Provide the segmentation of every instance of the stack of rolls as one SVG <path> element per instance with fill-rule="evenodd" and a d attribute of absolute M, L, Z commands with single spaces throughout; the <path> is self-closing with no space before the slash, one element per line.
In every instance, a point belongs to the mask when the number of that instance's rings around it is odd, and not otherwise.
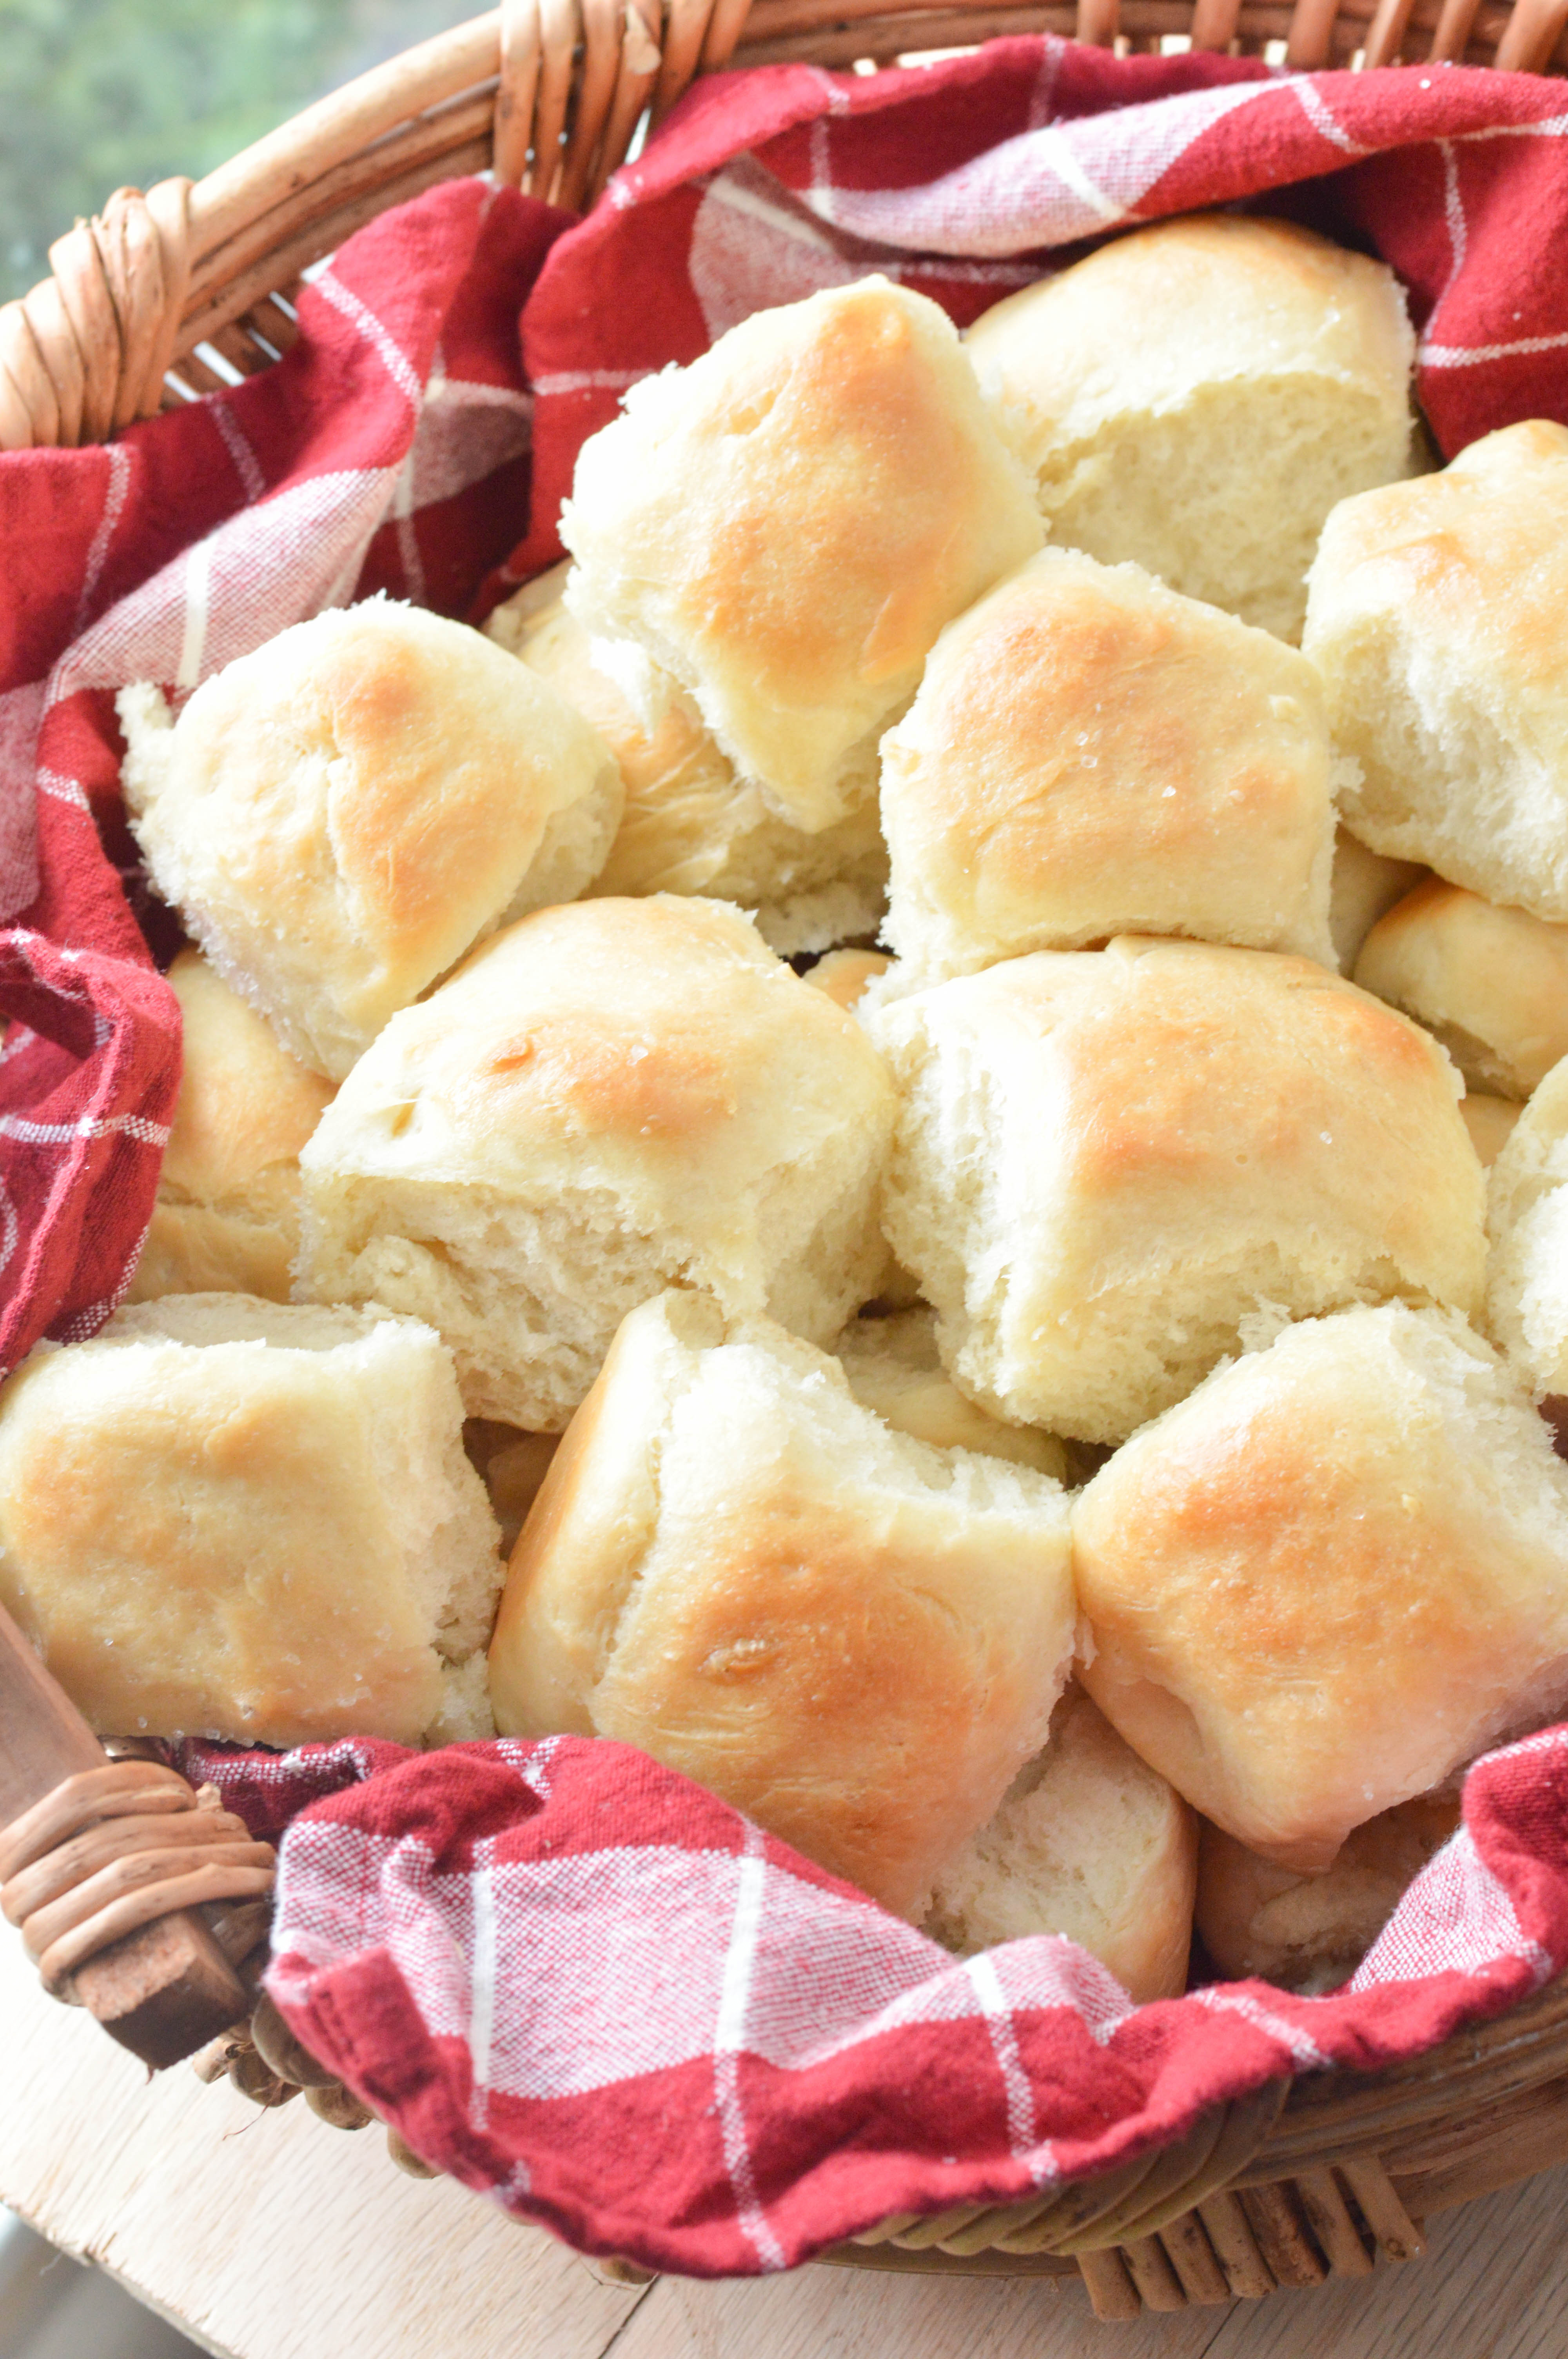
<path fill-rule="evenodd" d="M 170 976 L 187 1023 L 183 1089 L 132 1299 L 87 1343 L 42 1346 L 0 1391 L 0 1595 L 96 1723 L 279 1745 L 359 1730 L 427 1744 L 479 1733 L 603 1735 L 642 1745 L 959 1954 L 1035 1934 L 1076 1940 L 1139 2002 L 1218 1971 L 1323 1989 L 1346 1976 L 1456 1821 L 1465 1766 L 1568 1705 L 1568 694 L 1556 644 L 1568 590 L 1568 429 L 1526 422 L 1421 473 L 1404 296 L 1388 269 L 1292 226 L 1227 214 L 1141 229 L 1007 299 L 961 340 L 938 307 L 873 272 L 739 325 L 691 364 L 642 383 L 580 454 L 556 566 L 472 626 L 376 598 L 286 631 L 175 702 L 151 681 L 122 692 L 125 800 L 149 873 L 190 937 Z"/>

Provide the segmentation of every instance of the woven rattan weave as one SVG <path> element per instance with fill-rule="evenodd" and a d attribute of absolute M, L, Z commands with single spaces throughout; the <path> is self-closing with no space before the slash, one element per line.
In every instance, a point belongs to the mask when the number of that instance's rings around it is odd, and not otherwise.
<path fill-rule="evenodd" d="M 1170 44 L 1278 57 L 1300 68 L 1444 60 L 1568 73 L 1568 0 L 1298 0 L 1292 8 L 1256 0 L 1077 0 L 1077 5 L 959 5 L 935 0 L 890 10 L 885 0 L 505 0 L 502 8 L 414 49 L 324 100 L 200 181 L 165 180 L 147 193 L 119 190 L 93 222 L 79 224 L 51 247 L 52 277 L 0 312 L 0 450 L 100 441 L 129 421 L 223 381 L 197 350 L 204 343 L 243 375 L 271 364 L 296 334 L 289 295 L 300 273 L 378 213 L 446 178 L 483 169 L 571 209 L 589 201 L 623 158 L 643 114 L 661 115 L 700 71 L 804 58 L 827 65 L 874 64 L 1012 33 L 1049 30 L 1099 46 L 1152 50 Z"/>

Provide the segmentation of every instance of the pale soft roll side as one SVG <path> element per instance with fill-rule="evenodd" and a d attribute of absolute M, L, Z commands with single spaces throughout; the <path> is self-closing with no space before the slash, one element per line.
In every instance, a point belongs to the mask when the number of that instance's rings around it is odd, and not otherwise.
<path fill-rule="evenodd" d="M 766 1322 L 728 1321 L 710 1300 L 673 1291 L 633 1312 L 564 1440 L 514 1553 L 490 1655 L 492 1703 L 503 1734 L 592 1733 L 630 1742 L 703 1785 L 893 1911 L 919 1920 L 940 1868 L 994 1811 L 1022 1765 L 1039 1750 L 1071 1662 L 1075 1625 L 1065 1494 L 1046 1476 L 967 1452 L 937 1452 L 892 1430 L 855 1401 L 834 1362 Z"/>
<path fill-rule="evenodd" d="M 936 1343 L 935 1312 L 921 1304 L 887 1316 L 858 1318 L 846 1328 L 832 1347 L 855 1398 L 892 1428 L 936 1449 L 962 1448 L 1034 1468 L 1060 1482 L 1067 1478 L 1065 1447 L 1056 1437 L 1030 1427 L 1004 1424 L 965 1397 L 944 1372 Z"/>
<path fill-rule="evenodd" d="M 453 1349 L 469 1412 L 537 1431 L 559 1430 L 589 1388 L 624 1313 L 672 1283 L 708 1290 L 732 1314 L 762 1314 L 823 1343 L 874 1290 L 886 1256 L 876 1214 L 894 1105 L 887 1071 L 854 1020 L 790 973 L 740 911 L 707 899 L 593 899 L 535 914 L 503 933 L 421 1005 L 396 1016 L 350 1076 L 301 1159 L 305 1209 L 300 1288 L 320 1300 L 377 1300 L 430 1321 Z"/>
<path fill-rule="evenodd" d="M 1451 882 L 1554 923 L 1568 922 L 1568 678 L 1562 662 L 1562 617 L 1568 602 L 1568 427 L 1533 419 L 1476 441 L 1443 473 L 1364 494 L 1341 505 L 1328 520 L 1312 571 L 1303 648 L 1324 675 L 1336 745 L 1361 772 L 1341 796 L 1341 813 L 1355 834 L 1380 853 L 1423 862 Z"/>
<path fill-rule="evenodd" d="M 866 757 L 881 728 L 916 689 L 922 664 L 943 625 L 1040 545 L 1044 537 L 1025 477 L 991 424 L 952 325 L 937 305 L 874 276 L 747 319 L 694 363 L 634 385 L 621 417 L 584 443 L 559 530 L 575 561 L 567 603 L 627 687 L 643 697 L 644 726 L 658 723 L 661 675 L 688 694 L 720 749 L 794 826 L 815 832 L 841 822 L 862 799 Z"/>
<path fill-rule="evenodd" d="M 1459 1108 L 1484 1170 L 1492 1168 L 1513 1132 L 1524 1109 L 1518 1102 L 1493 1097 L 1486 1093 L 1467 1093 Z"/>
<path fill-rule="evenodd" d="M 1487 1226 L 1491 1243 L 1487 1276 L 1487 1330 L 1540 1396 L 1568 1397 L 1568 1062 L 1566 1058 L 1540 1083 L 1496 1158 L 1488 1181 Z"/>
<path fill-rule="evenodd" d="M 892 962 L 888 954 L 872 949 L 849 947 L 833 951 L 815 963 L 802 978 L 814 987 L 825 992 L 846 1012 L 853 1011 L 871 984 L 887 972 Z"/>
<path fill-rule="evenodd" d="M 960 1389 L 998 1416 L 1090 1442 L 1117 1442 L 1188 1392 L 1263 1317 L 1297 1316 L 1398 1295 L 1477 1309 L 1484 1257 L 1484 1178 L 1458 1111 L 1459 1082 L 1444 1051 L 1411 1023 L 1317 964 L 1236 948 L 1123 938 L 1100 952 L 1036 953 L 893 1002 L 870 1019 L 901 1093 L 882 1215 L 889 1242 L 937 1311 L 942 1362 Z"/>
<path fill-rule="evenodd" d="M 1357 984 L 1409 1014 L 1444 1044 L 1473 1090 L 1523 1102 L 1568 1050 L 1568 926 L 1552 925 L 1520 909 L 1498 908 L 1470 892 L 1434 878 L 1420 886 L 1378 921 L 1368 935 L 1353 973 Z"/>
<path fill-rule="evenodd" d="M 326 1077 L 340 1080 L 395 1012 L 417 997 L 497 924 L 535 908 L 575 897 L 602 865 L 620 818 L 623 792 L 609 749 L 567 702 L 474 630 L 417 609 L 377 599 L 296 625 L 210 678 L 173 718 L 159 689 L 144 683 L 121 690 L 117 707 L 128 745 L 122 780 L 132 825 L 159 893 L 175 907 L 222 976 L 266 1016 L 288 1053 Z"/>
<path fill-rule="evenodd" d="M 481 1475 L 501 1530 L 503 1554 L 509 1556 L 558 1445 L 558 1435 L 524 1432 L 499 1421 L 470 1419 L 464 1426 L 464 1445 L 470 1461 Z"/>
<path fill-rule="evenodd" d="M 284 1052 L 266 1021 L 228 987 L 200 954 L 188 949 L 176 958 L 168 974 L 182 1016 L 182 1076 L 150 1225 L 127 1298 L 133 1303 L 177 1293 L 238 1292 L 287 1302 L 298 1237 L 298 1157 L 332 1095 L 332 1086 Z"/>
<path fill-rule="evenodd" d="M 1387 267 L 1288 223 L 1209 214 L 1193 216 L 1119 237 L 1082 262 L 999 303 L 969 330 L 966 343 L 984 392 L 1030 471 L 1051 539 L 1111 563 L 1134 560 L 1176 589 L 1292 641 L 1301 636 L 1306 575 L 1325 517 L 1346 495 L 1407 474 L 1411 463 L 1411 377 L 1415 346 L 1400 285 Z"/>
<path fill-rule="evenodd" d="M 892 866 L 886 934 L 912 977 L 937 980 L 1041 949 L 1072 950 L 1124 932 L 1183 935 L 1334 962 L 1327 923 L 1334 832 L 1330 749 L 1321 684 L 1309 663 L 1274 637 L 1166 588 L 1136 565 L 1108 567 L 1075 551 L 1046 549 L 946 627 L 929 658 L 913 707 L 882 739 L 881 814 Z"/>
<path fill-rule="evenodd" d="M 0 1393 L 0 1598 L 91 1724 L 100 1731 L 205 1735 L 281 1746 L 359 1734 L 414 1742 L 442 1729 L 450 1674 L 484 1646 L 501 1581 L 497 1527 L 461 1443 L 461 1409 L 449 1356 L 429 1328 L 379 1311 L 327 1310 L 217 1294 L 177 1296 L 120 1311 L 94 1339 L 65 1348 L 40 1345 Z"/>
<path fill-rule="evenodd" d="M 1196 1821 L 1179 1796 L 1124 1743 L 1083 1690 L 1075 1685 L 1057 1705 L 1047 1746 L 1018 1777 L 997 1813 L 939 1875 L 925 1930 L 950 1949 L 969 1956 L 1006 1941 L 1040 1934 L 1065 1935 L 1098 1958 L 1138 2004 L 1181 1995 L 1185 1986 L 1193 1923 L 1197 1851 Z"/>
<path fill-rule="evenodd" d="M 569 564 L 563 564 L 530 584 L 490 616 L 485 631 L 552 686 L 605 738 L 619 766 L 626 795 L 623 819 L 593 888 L 598 895 L 695 894 L 734 903 L 753 912 L 762 937 L 781 955 L 821 950 L 848 938 L 877 931 L 885 902 L 887 855 L 877 817 L 875 751 L 869 748 L 859 798 L 844 819 L 812 834 L 779 817 L 755 782 L 739 777 L 687 698 L 673 688 L 658 725 L 646 729 L 614 680 L 594 662 L 589 636 L 560 601 Z"/>
<path fill-rule="evenodd" d="M 1428 873 L 1420 864 L 1386 858 L 1368 850 L 1343 827 L 1337 829 L 1330 893 L 1329 929 L 1335 950 L 1335 962 L 1342 973 L 1351 974 L 1363 942 L 1377 921 L 1422 881 Z"/>
<path fill-rule="evenodd" d="M 1461 1818 L 1458 1794 L 1419 1797 L 1383 1812 L 1351 1832 L 1330 1867 L 1318 1875 L 1306 1875 L 1258 1855 L 1209 1822 L 1203 1822 L 1199 1840 L 1195 1919 L 1209 1957 L 1224 1975 L 1238 1978 L 1258 1977 L 1287 1988 L 1315 1995 L 1339 1986 L 1356 1970 L 1414 1878 L 1455 1831 Z"/>
<path fill-rule="evenodd" d="M 1074 1521 L 1074 1578 L 1093 1639 L 1083 1681 L 1126 1740 L 1198 1809 L 1250 1850 L 1303 1872 L 1327 1868 L 1355 1827 L 1439 1785 L 1498 1739 L 1539 1726 L 1568 1703 L 1568 1473 L 1516 1375 L 1455 1316 L 1398 1305 L 1349 1310 L 1293 1327 L 1227 1367 L 1125 1445 L 1079 1495 Z"/>
<path fill-rule="evenodd" d="M 888 972 L 892 962 L 888 953 L 862 947 L 847 947 L 830 951 L 809 968 L 802 979 L 813 987 L 824 992 L 844 1011 L 860 1013 L 862 1001 L 871 985 Z M 889 1250 L 870 1298 L 887 1310 L 907 1310 L 918 1304 L 920 1288 L 913 1277 Z"/>

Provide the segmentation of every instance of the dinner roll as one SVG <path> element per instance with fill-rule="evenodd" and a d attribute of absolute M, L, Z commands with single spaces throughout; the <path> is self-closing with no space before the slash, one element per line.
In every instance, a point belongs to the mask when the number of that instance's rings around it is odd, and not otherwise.
<path fill-rule="evenodd" d="M 145 683 L 122 690 L 117 705 L 128 748 L 122 778 L 132 826 L 159 892 L 174 905 L 221 974 L 269 1019 L 287 1050 L 317 1072 L 340 1080 L 393 1013 L 416 998 L 495 925 L 541 905 L 573 898 L 601 866 L 619 820 L 623 793 L 609 749 L 561 697 L 468 626 L 380 598 L 296 625 L 206 680 L 174 720 L 159 690 Z"/>
<path fill-rule="evenodd" d="M 566 601 L 633 695 L 650 731 L 659 721 L 660 672 L 687 692 L 723 752 L 794 826 L 816 832 L 845 819 L 863 799 L 867 758 L 882 726 L 913 692 L 939 629 L 1043 541 L 1026 477 L 993 427 L 948 317 L 933 302 L 876 275 L 746 319 L 691 365 L 643 380 L 627 394 L 623 414 L 583 445 L 559 531 L 576 563 Z"/>
<path fill-rule="evenodd" d="M 470 1419 L 464 1425 L 464 1445 L 470 1459 L 482 1479 L 500 1528 L 503 1555 L 509 1555 L 558 1445 L 559 1436 L 525 1432 L 494 1420 Z"/>
<path fill-rule="evenodd" d="M 1484 1169 L 1491 1169 L 1516 1125 L 1523 1108 L 1516 1102 L 1493 1097 L 1484 1093 L 1467 1093 L 1459 1108 Z"/>
<path fill-rule="evenodd" d="M 1122 937 L 1102 952 L 1036 953 L 887 1005 L 870 1022 L 900 1090 L 901 1106 L 882 1215 L 892 1246 L 938 1312 L 942 1361 L 961 1390 L 995 1414 L 1090 1442 L 1115 1442 L 1189 1391 L 1261 1313 L 1301 1315 L 1398 1293 L 1476 1309 L 1484 1260 L 1482 1174 L 1457 1110 L 1458 1081 L 1443 1049 L 1406 1020 L 1319 965 L 1239 949 Z"/>
<path fill-rule="evenodd" d="M 1562 617 L 1568 602 L 1568 427 L 1535 419 L 1474 442 L 1445 471 L 1346 500 L 1328 520 L 1312 572 L 1304 648 L 1324 676 L 1336 745 L 1361 766 L 1360 781 L 1341 793 L 1342 816 L 1357 835 L 1380 853 L 1425 862 L 1454 884 L 1553 922 L 1568 922 L 1568 675 L 1562 661 Z"/>
<path fill-rule="evenodd" d="M 430 1321 L 454 1351 L 468 1412 L 537 1431 L 558 1430 L 589 1389 L 625 1311 L 674 1282 L 707 1290 L 733 1313 L 763 1313 L 823 1343 L 871 1293 L 885 1259 L 876 1207 L 892 1119 L 892 1091 L 883 1065 L 855 1021 L 778 962 L 741 912 L 716 901 L 662 897 L 592 900 L 533 914 L 488 944 L 424 1003 L 397 1016 L 351 1075 L 300 1161 L 304 1183 L 303 1289 L 322 1300 L 380 1301 Z"/>
<path fill-rule="evenodd" d="M 941 1866 L 995 1810 L 1020 1767 L 1040 1747 L 1071 1661 L 1075 1625 L 1065 1494 L 1045 1476 L 973 1453 L 930 1451 L 856 1404 L 836 1363 L 766 1321 L 729 1321 L 710 1299 L 672 1290 L 626 1319 L 597 1384 L 566 1435 L 513 1556 L 490 1655 L 492 1702 L 503 1734 L 593 1733 L 625 1740 L 715 1791 L 772 1832 L 899 1913 L 919 1920 Z"/>
<path fill-rule="evenodd" d="M 1487 1223 L 1491 1240 L 1487 1276 L 1487 1324 L 1488 1332 L 1539 1396 L 1568 1397 L 1568 1061 L 1566 1058 L 1541 1082 L 1498 1156 L 1490 1174 Z"/>
<path fill-rule="evenodd" d="M 182 1077 L 150 1226 L 127 1299 L 137 1302 L 176 1293 L 235 1291 L 287 1302 L 298 1236 L 298 1156 L 332 1094 L 331 1086 L 283 1051 L 268 1025 L 192 950 L 175 959 L 168 977 L 180 1006 L 183 1032 Z"/>
<path fill-rule="evenodd" d="M 1178 1995 L 1184 1989 L 1193 1922 L 1196 1850 L 1195 1821 L 1182 1799 L 1122 1741 L 1080 1687 L 1073 1685 L 1055 1710 L 1046 1749 L 1021 1772 L 997 1813 L 938 1875 L 926 1931 L 959 1954 L 973 1954 L 1009 1940 L 1044 1933 L 1065 1935 L 1100 1960 L 1138 2003 Z"/>
<path fill-rule="evenodd" d="M 1320 685 L 1309 663 L 1277 639 L 1167 589 L 1136 565 L 1108 568 L 1072 550 L 1044 549 L 946 628 L 932 653 L 913 707 L 882 739 L 882 817 L 892 868 L 886 936 L 912 973 L 937 980 L 1039 949 L 1074 949 L 1126 931 L 1187 935 L 1334 961 L 1327 926 L 1334 829 L 1329 744 Z"/>
<path fill-rule="evenodd" d="M 876 931 L 885 901 L 887 856 L 878 821 L 874 756 L 868 748 L 860 788 L 847 817 L 813 834 L 777 816 L 756 783 L 738 777 L 687 698 L 674 688 L 657 727 L 645 730 L 621 689 L 592 659 L 591 642 L 560 600 L 568 563 L 540 578 L 491 614 L 486 632 L 552 686 L 604 737 L 618 763 L 626 794 L 624 816 L 594 889 L 600 895 L 697 894 L 752 909 L 762 937 L 781 954 L 821 950 L 847 937 Z"/>
<path fill-rule="evenodd" d="M 1118 238 L 1072 267 L 1002 300 L 974 324 L 966 342 L 980 382 L 1029 466 L 1052 539 L 1110 563 L 1133 559 L 1178 590 L 1293 641 L 1302 631 L 1305 577 L 1325 516 L 1345 496 L 1409 473 L 1411 436 L 1409 386 L 1415 349 L 1400 288 L 1387 267 L 1286 223 L 1212 214 L 1185 217 Z"/>
<path fill-rule="evenodd" d="M 1394 1304 L 1347 1310 L 1287 1329 L 1270 1345 L 1226 1366 L 1116 1453 L 1077 1497 L 1074 1573 L 1093 1640 L 1083 1680 L 1124 1738 L 1207 1817 L 1266 1858 L 1309 1872 L 1328 1867 L 1352 1828 L 1439 1784 L 1499 1737 L 1539 1725 L 1568 1701 L 1568 1473 L 1515 1376 L 1454 1314 Z"/>
<path fill-rule="evenodd" d="M 1387 1922 L 1408 1886 L 1459 1826 L 1460 1798 L 1453 1791 L 1411 1799 L 1352 1831 L 1330 1868 L 1310 1876 L 1260 1856 L 1206 1821 L 1201 1827 L 1198 1853 L 1196 1922 L 1212 1962 L 1227 1977 L 1259 1977 L 1296 1991 L 1321 1995 L 1347 1980 Z"/>
<path fill-rule="evenodd" d="M 449 1355 L 428 1327 L 383 1312 L 282 1306 L 235 1294 L 179 1295 L 119 1311 L 92 1340 L 63 1348 L 41 1344 L 0 1392 L 0 1598 L 92 1725 L 103 1734 L 199 1734 L 280 1746 L 358 1734 L 411 1742 L 438 1732 L 453 1703 L 448 1672 L 485 1645 L 501 1578 L 496 1525 L 461 1445 L 461 1410 Z"/>
<path fill-rule="evenodd" d="M 893 1428 L 937 1449 L 963 1448 L 1033 1467 L 1060 1482 L 1066 1480 L 1066 1453 L 1060 1440 L 1034 1429 L 1001 1423 L 960 1395 L 942 1370 L 935 1337 L 935 1314 L 926 1306 L 915 1306 L 889 1316 L 860 1318 L 847 1327 L 833 1347 L 855 1398 Z"/>
<path fill-rule="evenodd" d="M 1463 888 L 1432 877 L 1394 907 L 1369 932 L 1354 970 L 1357 984 L 1409 1014 L 1444 1043 L 1471 1087 L 1496 1096 L 1524 1101 L 1568 1049 L 1568 926 L 1552 925 L 1519 909 L 1498 908 Z"/>
<path fill-rule="evenodd" d="M 803 978 L 814 987 L 825 992 L 847 1013 L 854 1008 L 871 984 L 886 973 L 892 962 L 887 954 L 877 950 L 849 947 L 831 951 L 810 968 Z"/>
<path fill-rule="evenodd" d="M 1366 937 L 1379 919 L 1413 889 L 1428 872 L 1418 864 L 1389 859 L 1370 851 L 1342 827 L 1337 830 L 1330 892 L 1329 928 L 1335 950 L 1335 962 L 1342 973 L 1350 974 Z"/>

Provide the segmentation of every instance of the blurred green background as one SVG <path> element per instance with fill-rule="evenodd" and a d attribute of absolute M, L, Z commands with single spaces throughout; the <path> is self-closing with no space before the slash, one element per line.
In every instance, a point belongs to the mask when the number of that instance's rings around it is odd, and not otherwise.
<path fill-rule="evenodd" d="M 198 177 L 316 98 L 397 51 L 482 11 L 487 0 L 0 0 L 0 299 L 26 292 L 47 270 L 48 245 L 80 215 L 91 214 L 119 185 L 146 186 L 171 173 Z"/>

